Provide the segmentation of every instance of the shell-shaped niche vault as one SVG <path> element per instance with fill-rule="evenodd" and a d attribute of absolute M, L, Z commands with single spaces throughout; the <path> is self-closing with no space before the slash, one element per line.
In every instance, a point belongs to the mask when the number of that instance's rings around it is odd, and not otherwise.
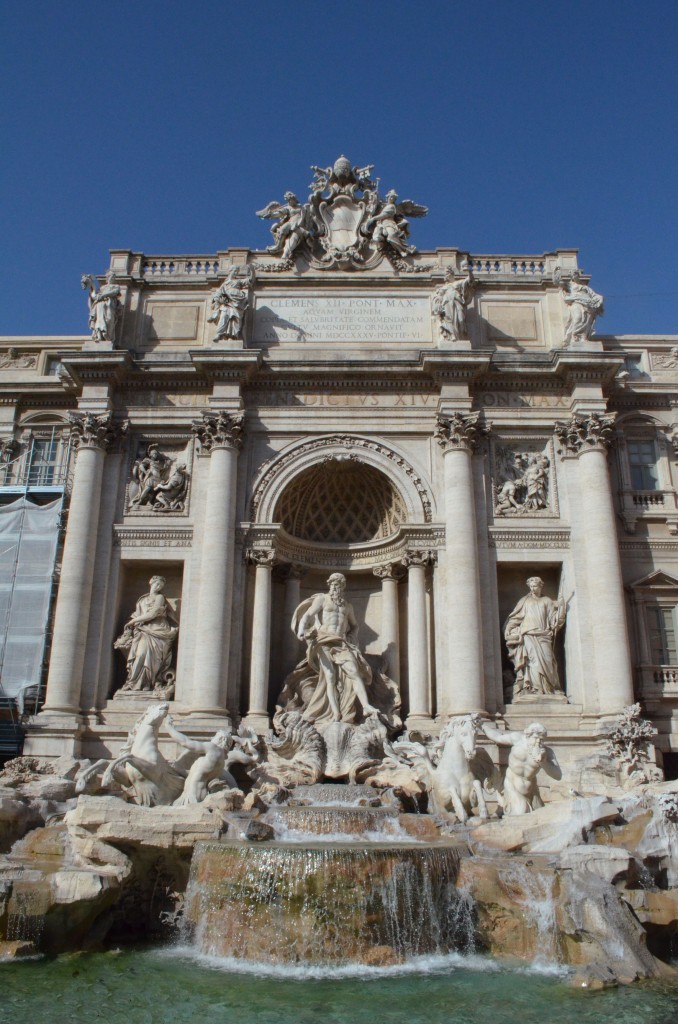
<path fill-rule="evenodd" d="M 407 519 L 405 502 L 390 480 L 376 468 L 349 459 L 345 461 L 332 459 L 306 469 L 289 484 L 278 501 L 274 517 L 289 535 L 305 541 L 342 544 L 363 543 L 392 536 Z"/>

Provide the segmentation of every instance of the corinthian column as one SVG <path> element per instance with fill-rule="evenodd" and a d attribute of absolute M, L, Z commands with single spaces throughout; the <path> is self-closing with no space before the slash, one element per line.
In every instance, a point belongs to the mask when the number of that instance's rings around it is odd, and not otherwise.
<path fill-rule="evenodd" d="M 282 567 L 281 569 L 285 584 L 282 645 L 283 659 L 283 678 L 287 675 L 295 666 L 300 659 L 302 644 L 291 627 L 292 620 L 295 610 L 300 605 L 301 580 L 306 573 L 305 567 L 301 565 L 292 563 Z"/>
<path fill-rule="evenodd" d="M 408 570 L 408 674 L 409 712 L 407 723 L 409 730 L 424 728 L 431 725 L 431 703 L 429 669 L 429 657 L 426 582 L 426 568 L 435 558 L 434 552 L 426 551 L 408 551 L 403 561 Z"/>
<path fill-rule="evenodd" d="M 114 428 L 110 411 L 99 415 L 86 412 L 70 413 L 72 442 L 77 451 L 56 609 L 44 711 L 73 714 L 79 712 L 84 661 L 94 574 L 104 460 L 107 451 L 126 427 Z"/>
<path fill-rule="evenodd" d="M 199 439 L 203 451 L 209 454 L 210 463 L 202 542 L 201 578 L 198 605 L 197 642 L 194 670 L 193 712 L 224 716 L 227 675 L 229 665 L 235 529 L 237 456 L 242 443 L 242 417 L 221 413 L 207 414 L 193 424 L 193 430 Z"/>
<path fill-rule="evenodd" d="M 399 622 L 398 591 L 398 584 L 404 573 L 404 567 L 396 563 L 373 567 L 373 573 L 382 581 L 382 613 L 381 636 L 382 647 L 385 657 L 386 673 L 394 682 L 399 683 L 400 679 Z"/>
<path fill-rule="evenodd" d="M 252 643 L 250 669 L 250 698 L 249 709 L 246 721 L 248 725 L 260 731 L 265 731 L 269 728 L 268 707 L 268 695 L 270 660 L 271 628 L 271 594 L 272 572 L 275 561 L 275 551 L 271 549 L 249 549 L 246 554 L 247 561 L 256 566 L 255 575 L 255 586 L 252 628 Z"/>
<path fill-rule="evenodd" d="M 446 606 L 441 620 L 448 637 L 448 672 L 441 695 L 441 713 L 451 715 L 484 711 L 484 682 L 479 572 L 472 462 L 479 429 L 476 415 L 454 414 L 450 417 L 439 417 L 435 435 L 444 452 L 444 475 L 446 550 Z"/>
<path fill-rule="evenodd" d="M 586 603 L 590 611 L 595 669 L 600 713 L 616 713 L 634 701 L 631 658 L 614 507 L 607 461 L 607 451 L 613 436 L 614 417 L 593 414 L 588 416 L 573 416 L 569 422 L 556 424 L 556 434 L 566 454 L 577 459 L 577 493 L 570 502 L 573 533 L 583 536 L 586 554 L 586 578 L 578 581 L 578 587 L 588 599 Z"/>

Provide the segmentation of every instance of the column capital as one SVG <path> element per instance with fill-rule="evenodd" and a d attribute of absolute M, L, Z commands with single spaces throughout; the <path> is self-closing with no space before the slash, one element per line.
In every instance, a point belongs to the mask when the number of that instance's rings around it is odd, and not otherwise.
<path fill-rule="evenodd" d="M 563 457 L 568 454 L 578 456 L 585 452 L 595 450 L 606 452 L 612 443 L 614 431 L 615 414 L 604 415 L 597 413 L 583 416 L 574 414 L 567 422 L 555 422 L 555 435 L 562 446 L 561 455 Z"/>
<path fill-rule="evenodd" d="M 13 436 L 4 436 L 0 438 L 0 464 L 6 465 L 12 461 L 19 449 L 19 445 Z"/>
<path fill-rule="evenodd" d="M 455 411 L 450 417 L 438 415 L 434 436 L 445 452 L 455 450 L 464 450 L 471 453 L 475 450 L 480 434 L 485 432 L 479 424 L 479 413 L 473 413 L 463 414 Z"/>
<path fill-rule="evenodd" d="M 245 560 L 247 564 L 273 569 L 276 559 L 276 553 L 274 549 L 270 548 L 248 548 L 245 552 Z"/>
<path fill-rule="evenodd" d="M 128 421 L 117 424 L 113 422 L 113 415 L 111 411 L 99 414 L 77 411 L 68 413 L 71 427 L 71 438 L 76 448 L 90 448 L 108 451 L 123 439 L 128 429 Z"/>
<path fill-rule="evenodd" d="M 437 553 L 433 550 L 408 550 L 403 557 L 403 563 L 408 569 L 411 567 L 420 567 L 425 568 L 430 565 L 434 566 L 437 562 Z"/>
<path fill-rule="evenodd" d="M 210 453 L 217 448 L 224 448 L 238 451 L 242 446 L 243 414 L 232 415 L 224 411 L 214 413 L 210 412 L 203 413 L 202 418 L 193 421 L 191 430 L 197 437 L 203 451 Z"/>
<path fill-rule="evenodd" d="M 405 566 L 400 562 L 392 562 L 382 565 L 373 566 L 372 570 L 373 574 L 382 580 L 387 579 L 397 582 L 405 576 L 406 572 Z"/>

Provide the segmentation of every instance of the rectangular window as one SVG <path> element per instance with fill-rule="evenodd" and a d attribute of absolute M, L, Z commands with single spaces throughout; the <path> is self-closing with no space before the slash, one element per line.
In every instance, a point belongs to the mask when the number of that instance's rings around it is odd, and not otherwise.
<path fill-rule="evenodd" d="M 54 436 L 49 439 L 34 439 L 32 445 L 27 482 L 29 486 L 51 486 L 55 481 L 58 457 L 59 441 Z"/>
<path fill-rule="evenodd" d="M 650 441 L 627 441 L 627 447 L 632 490 L 659 490 L 659 485 L 654 442 Z"/>
<path fill-rule="evenodd" d="M 676 645 L 675 616 L 675 609 L 669 607 L 651 606 L 647 609 L 649 624 L 649 630 L 651 663 L 657 665 L 678 665 L 678 659 Z"/>

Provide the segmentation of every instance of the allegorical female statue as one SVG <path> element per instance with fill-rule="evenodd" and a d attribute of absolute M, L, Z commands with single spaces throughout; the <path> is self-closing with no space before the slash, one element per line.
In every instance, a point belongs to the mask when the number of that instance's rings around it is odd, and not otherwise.
<path fill-rule="evenodd" d="M 153 691 L 155 695 L 164 698 L 170 696 L 168 689 L 173 691 L 174 675 L 171 671 L 172 649 L 178 634 L 178 625 L 171 608 L 163 594 L 166 581 L 163 576 L 153 576 L 149 582 L 150 591 L 139 598 L 134 613 L 125 625 L 123 633 L 115 642 L 114 647 L 127 652 L 127 677 L 121 691 Z"/>
<path fill-rule="evenodd" d="M 565 621 L 566 609 L 564 600 L 555 601 L 543 594 L 544 582 L 538 577 L 531 577 L 526 581 L 530 592 L 518 602 L 505 623 L 504 634 L 509 654 L 515 669 L 514 697 L 531 694 L 562 694 L 554 648 L 555 638 Z"/>

